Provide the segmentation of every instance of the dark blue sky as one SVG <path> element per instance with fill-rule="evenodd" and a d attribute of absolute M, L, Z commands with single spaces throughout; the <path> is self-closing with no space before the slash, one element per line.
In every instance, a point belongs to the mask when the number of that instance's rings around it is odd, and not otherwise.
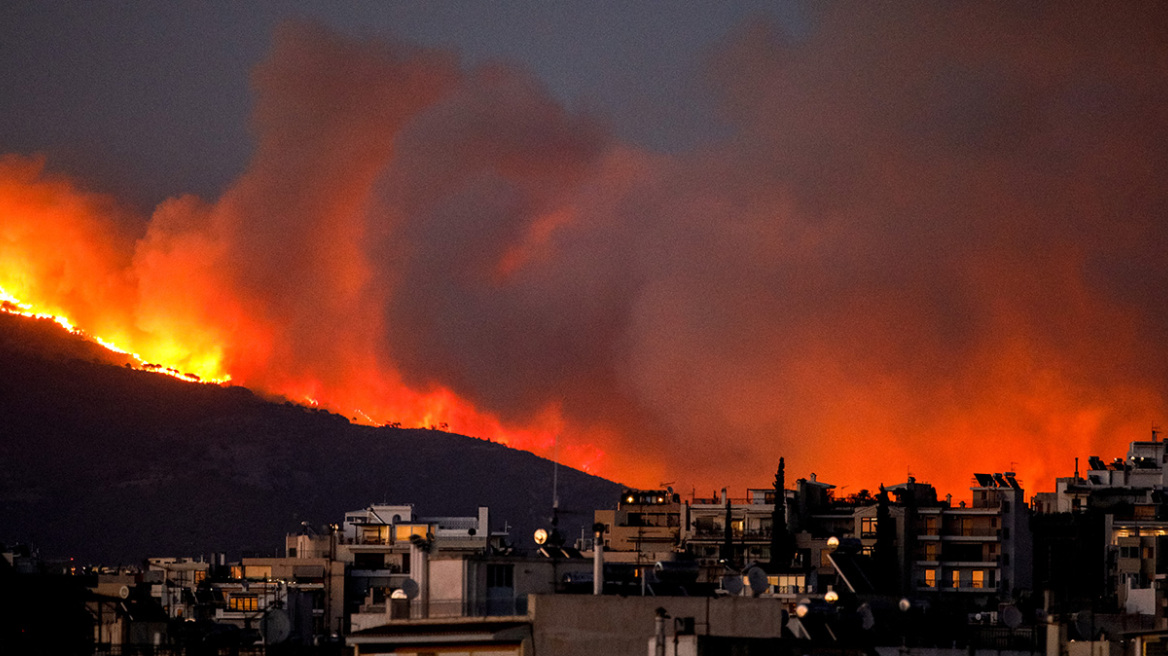
<path fill-rule="evenodd" d="M 707 103 L 702 72 L 710 50 L 748 18 L 765 15 L 794 34 L 806 29 L 804 13 L 788 2 L 600 2 L 249 2 L 245 3 L 15 2 L 0 6 L 0 136 L 0 152 L 46 153 L 51 167 L 84 178 L 97 189 L 111 191 L 145 210 L 173 193 L 194 192 L 212 198 L 242 170 L 251 151 L 249 72 L 269 49 L 274 26 L 293 17 L 317 20 L 347 35 L 413 43 L 457 51 L 465 66 L 496 60 L 530 70 L 565 106 L 599 113 L 622 140 L 651 149 L 672 152 L 692 148 L 720 129 L 715 113 Z"/>

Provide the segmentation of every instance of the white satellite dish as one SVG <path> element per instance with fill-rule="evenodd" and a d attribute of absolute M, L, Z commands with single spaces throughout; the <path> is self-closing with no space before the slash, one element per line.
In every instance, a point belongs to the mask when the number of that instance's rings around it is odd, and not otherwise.
<path fill-rule="evenodd" d="M 730 595 L 736 596 L 740 594 L 744 588 L 744 586 L 741 575 L 735 574 L 728 574 L 723 577 L 721 583 L 723 589 L 727 591 Z"/>
<path fill-rule="evenodd" d="M 127 585 L 123 585 L 119 588 L 118 595 L 121 599 L 127 599 L 130 595 L 130 590 Z"/>
<path fill-rule="evenodd" d="M 407 600 L 408 597 L 405 591 L 401 589 L 396 589 L 391 593 L 390 598 L 394 600 Z"/>
<path fill-rule="evenodd" d="M 411 578 L 407 578 L 402 584 L 400 589 L 405 595 L 407 599 L 413 599 L 417 597 L 420 591 L 420 589 L 416 581 Z"/>
<path fill-rule="evenodd" d="M 261 621 L 261 631 L 264 637 L 264 642 L 269 645 L 282 643 L 290 637 L 292 626 L 290 618 L 284 610 L 280 609 L 271 609 L 266 613 Z"/>

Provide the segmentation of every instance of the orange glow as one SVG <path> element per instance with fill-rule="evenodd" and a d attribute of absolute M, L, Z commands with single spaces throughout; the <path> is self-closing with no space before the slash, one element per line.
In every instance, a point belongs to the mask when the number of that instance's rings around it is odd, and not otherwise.
<path fill-rule="evenodd" d="M 703 68 L 721 125 L 691 150 L 651 152 L 621 140 L 603 118 L 562 106 L 535 78 L 501 64 L 463 65 L 454 53 L 344 38 L 312 23 L 279 27 L 272 51 L 252 72 L 254 152 L 217 198 L 176 195 L 141 217 L 69 179 L 50 174 L 39 156 L 0 155 L 0 280 L 7 311 L 45 315 L 136 354 L 141 367 L 226 381 L 368 424 L 450 430 L 538 453 L 634 487 L 681 491 L 767 486 L 782 456 L 789 485 L 813 472 L 843 496 L 915 479 L 962 499 L 974 472 L 1016 472 L 1028 494 L 1051 489 L 1080 456 L 1116 457 L 1168 418 L 1164 242 L 1164 87 L 1161 83 L 1164 41 L 1141 12 L 1059 7 L 1013 18 L 963 3 L 903 11 L 825 9 L 805 39 L 753 20 L 726 37 Z"/>
<path fill-rule="evenodd" d="M 224 280 L 204 258 L 217 247 L 207 234 L 166 234 L 171 224 L 210 210 L 192 198 L 171 200 L 159 207 L 147 235 L 135 244 L 118 238 L 108 217 L 114 204 L 107 198 L 79 191 L 66 180 L 46 175 L 42 159 L 9 156 L 0 158 L 0 216 L 0 312 L 53 320 L 64 328 L 134 359 L 136 368 L 193 382 L 246 384 L 260 392 L 336 412 L 360 424 L 442 429 L 481 437 L 518 448 L 551 453 L 554 436 L 563 425 L 552 409 L 520 428 L 509 427 L 441 387 L 421 394 L 405 387 L 391 374 L 376 368 L 374 355 L 345 354 L 351 366 L 342 377 L 305 375 L 270 369 L 265 360 L 280 347 L 271 343 L 275 328 L 248 317 L 238 301 L 223 294 Z M 603 458 L 603 451 L 593 447 L 574 447 L 561 453 L 566 463 L 593 470 Z M 137 251 L 132 257 L 118 252 L 118 248 Z"/>

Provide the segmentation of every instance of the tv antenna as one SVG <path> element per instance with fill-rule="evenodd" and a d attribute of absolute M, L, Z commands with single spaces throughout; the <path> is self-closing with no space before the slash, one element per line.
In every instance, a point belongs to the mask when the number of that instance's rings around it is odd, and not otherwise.
<path fill-rule="evenodd" d="M 554 436 L 553 449 L 553 500 L 552 498 L 553 517 L 558 509 L 558 433 Z"/>

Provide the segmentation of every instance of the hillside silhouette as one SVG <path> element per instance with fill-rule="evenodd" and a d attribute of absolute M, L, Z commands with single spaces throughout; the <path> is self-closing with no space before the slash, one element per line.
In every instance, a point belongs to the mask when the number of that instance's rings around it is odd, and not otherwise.
<path fill-rule="evenodd" d="M 550 460 L 488 441 L 434 430 L 359 426 L 338 415 L 293 404 L 268 401 L 243 388 L 196 384 L 125 367 L 126 359 L 65 330 L 50 321 L 0 315 L 0 543 L 31 542 L 46 557 L 73 557 L 79 561 L 107 564 L 130 563 L 151 556 L 282 552 L 284 536 L 307 522 L 314 527 L 341 520 L 344 512 L 380 502 L 413 503 L 420 515 L 474 515 L 478 505 L 489 505 L 493 530 L 509 526 L 514 544 L 531 547 L 531 533 L 550 519 L 554 466 Z M 571 539 L 592 523 L 592 509 L 614 506 L 621 488 L 619 484 L 560 465 L 558 473 L 562 531 Z"/>

